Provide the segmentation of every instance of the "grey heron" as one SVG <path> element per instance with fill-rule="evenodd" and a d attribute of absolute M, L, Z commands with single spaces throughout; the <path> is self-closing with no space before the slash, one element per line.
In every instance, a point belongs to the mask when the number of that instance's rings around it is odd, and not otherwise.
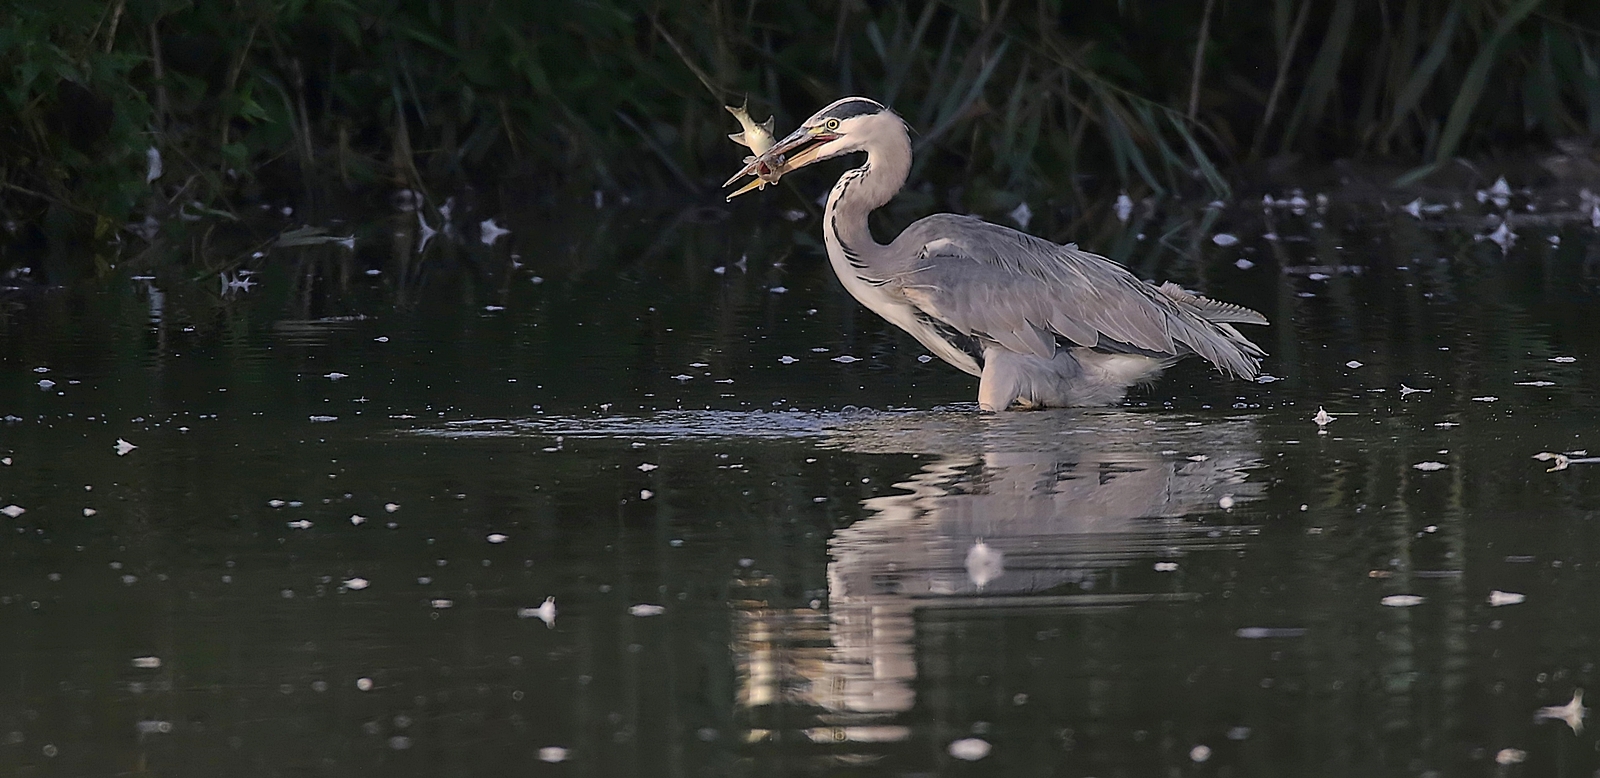
<path fill-rule="evenodd" d="M 842 174 L 828 196 L 822 221 L 829 263 L 848 292 L 863 305 L 905 331 L 942 360 L 979 379 L 978 404 L 986 411 L 1120 403 L 1131 386 L 1152 380 L 1176 360 L 1194 353 L 1232 376 L 1253 380 L 1265 353 L 1231 325 L 1269 323 L 1254 310 L 1191 293 L 1170 282 L 1158 286 L 1141 280 L 1113 260 L 968 216 L 938 213 L 914 222 L 888 245 L 878 243 L 868 228 L 867 215 L 893 198 L 905 183 L 913 158 L 906 124 L 897 114 L 874 100 L 850 96 L 826 106 L 769 149 L 749 160 L 728 185 L 749 174 L 758 177 L 728 199 L 814 162 L 862 151 L 866 161 Z"/>

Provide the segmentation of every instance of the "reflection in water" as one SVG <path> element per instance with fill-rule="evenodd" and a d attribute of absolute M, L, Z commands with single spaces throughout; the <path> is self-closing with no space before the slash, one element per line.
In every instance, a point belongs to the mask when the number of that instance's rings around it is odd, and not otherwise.
<path fill-rule="evenodd" d="M 1193 596 L 1169 580 L 1121 574 L 1128 567 L 1170 571 L 1189 553 L 1240 548 L 1254 527 L 1205 523 L 1197 517 L 1259 496 L 1263 484 L 1247 479 L 1247 470 L 1259 466 L 1255 425 L 1247 418 L 1198 424 L 1119 412 L 1059 413 L 1004 416 L 934 415 L 871 417 L 832 428 L 827 445 L 855 452 L 915 454 L 934 458 L 896 487 L 903 492 L 865 499 L 866 517 L 837 531 L 829 542 L 827 602 L 808 609 L 773 610 L 756 598 L 741 604 L 736 651 L 741 684 L 739 702 L 755 723 L 784 720 L 773 708 L 787 707 L 811 712 L 797 728 L 806 739 L 821 742 L 868 744 L 909 739 L 913 729 L 901 718 L 916 706 L 916 613 L 924 609 L 995 608 L 1115 608 L 1154 600 L 1181 601 Z M 781 740 L 785 734 L 769 726 L 752 726 L 750 740 Z"/>

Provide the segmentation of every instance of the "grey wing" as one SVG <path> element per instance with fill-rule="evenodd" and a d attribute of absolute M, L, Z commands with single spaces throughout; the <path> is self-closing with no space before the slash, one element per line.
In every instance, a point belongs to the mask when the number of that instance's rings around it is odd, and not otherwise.
<path fill-rule="evenodd" d="M 1111 260 L 969 217 L 940 215 L 913 224 L 891 247 L 906 262 L 881 281 L 925 314 L 962 333 L 989 340 L 1009 350 L 1051 358 L 1055 353 L 1058 337 L 1087 348 L 1174 357 L 1195 353 L 1235 376 L 1255 378 L 1263 351 L 1235 330 L 1228 322 L 1267 323 L 1264 317 L 1249 309 L 1193 295 L 1174 285 L 1159 288 L 1144 282 Z"/>

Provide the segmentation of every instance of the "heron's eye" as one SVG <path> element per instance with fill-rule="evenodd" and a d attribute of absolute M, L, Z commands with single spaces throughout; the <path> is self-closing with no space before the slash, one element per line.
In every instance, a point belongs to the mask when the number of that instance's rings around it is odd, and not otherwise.
<path fill-rule="evenodd" d="M 840 126 L 839 120 L 835 118 L 826 119 L 825 126 L 826 130 L 830 131 L 837 131 Z"/>

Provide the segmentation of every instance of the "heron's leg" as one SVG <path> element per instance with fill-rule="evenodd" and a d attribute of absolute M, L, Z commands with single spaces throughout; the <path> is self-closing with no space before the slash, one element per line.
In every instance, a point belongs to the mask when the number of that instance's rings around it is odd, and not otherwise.
<path fill-rule="evenodd" d="M 1021 387 L 1021 379 L 1016 361 L 1010 357 L 1015 356 L 996 348 L 990 348 L 985 350 L 978 396 L 978 402 L 982 410 L 996 412 L 1008 410 L 1014 401 L 1018 399 Z"/>

